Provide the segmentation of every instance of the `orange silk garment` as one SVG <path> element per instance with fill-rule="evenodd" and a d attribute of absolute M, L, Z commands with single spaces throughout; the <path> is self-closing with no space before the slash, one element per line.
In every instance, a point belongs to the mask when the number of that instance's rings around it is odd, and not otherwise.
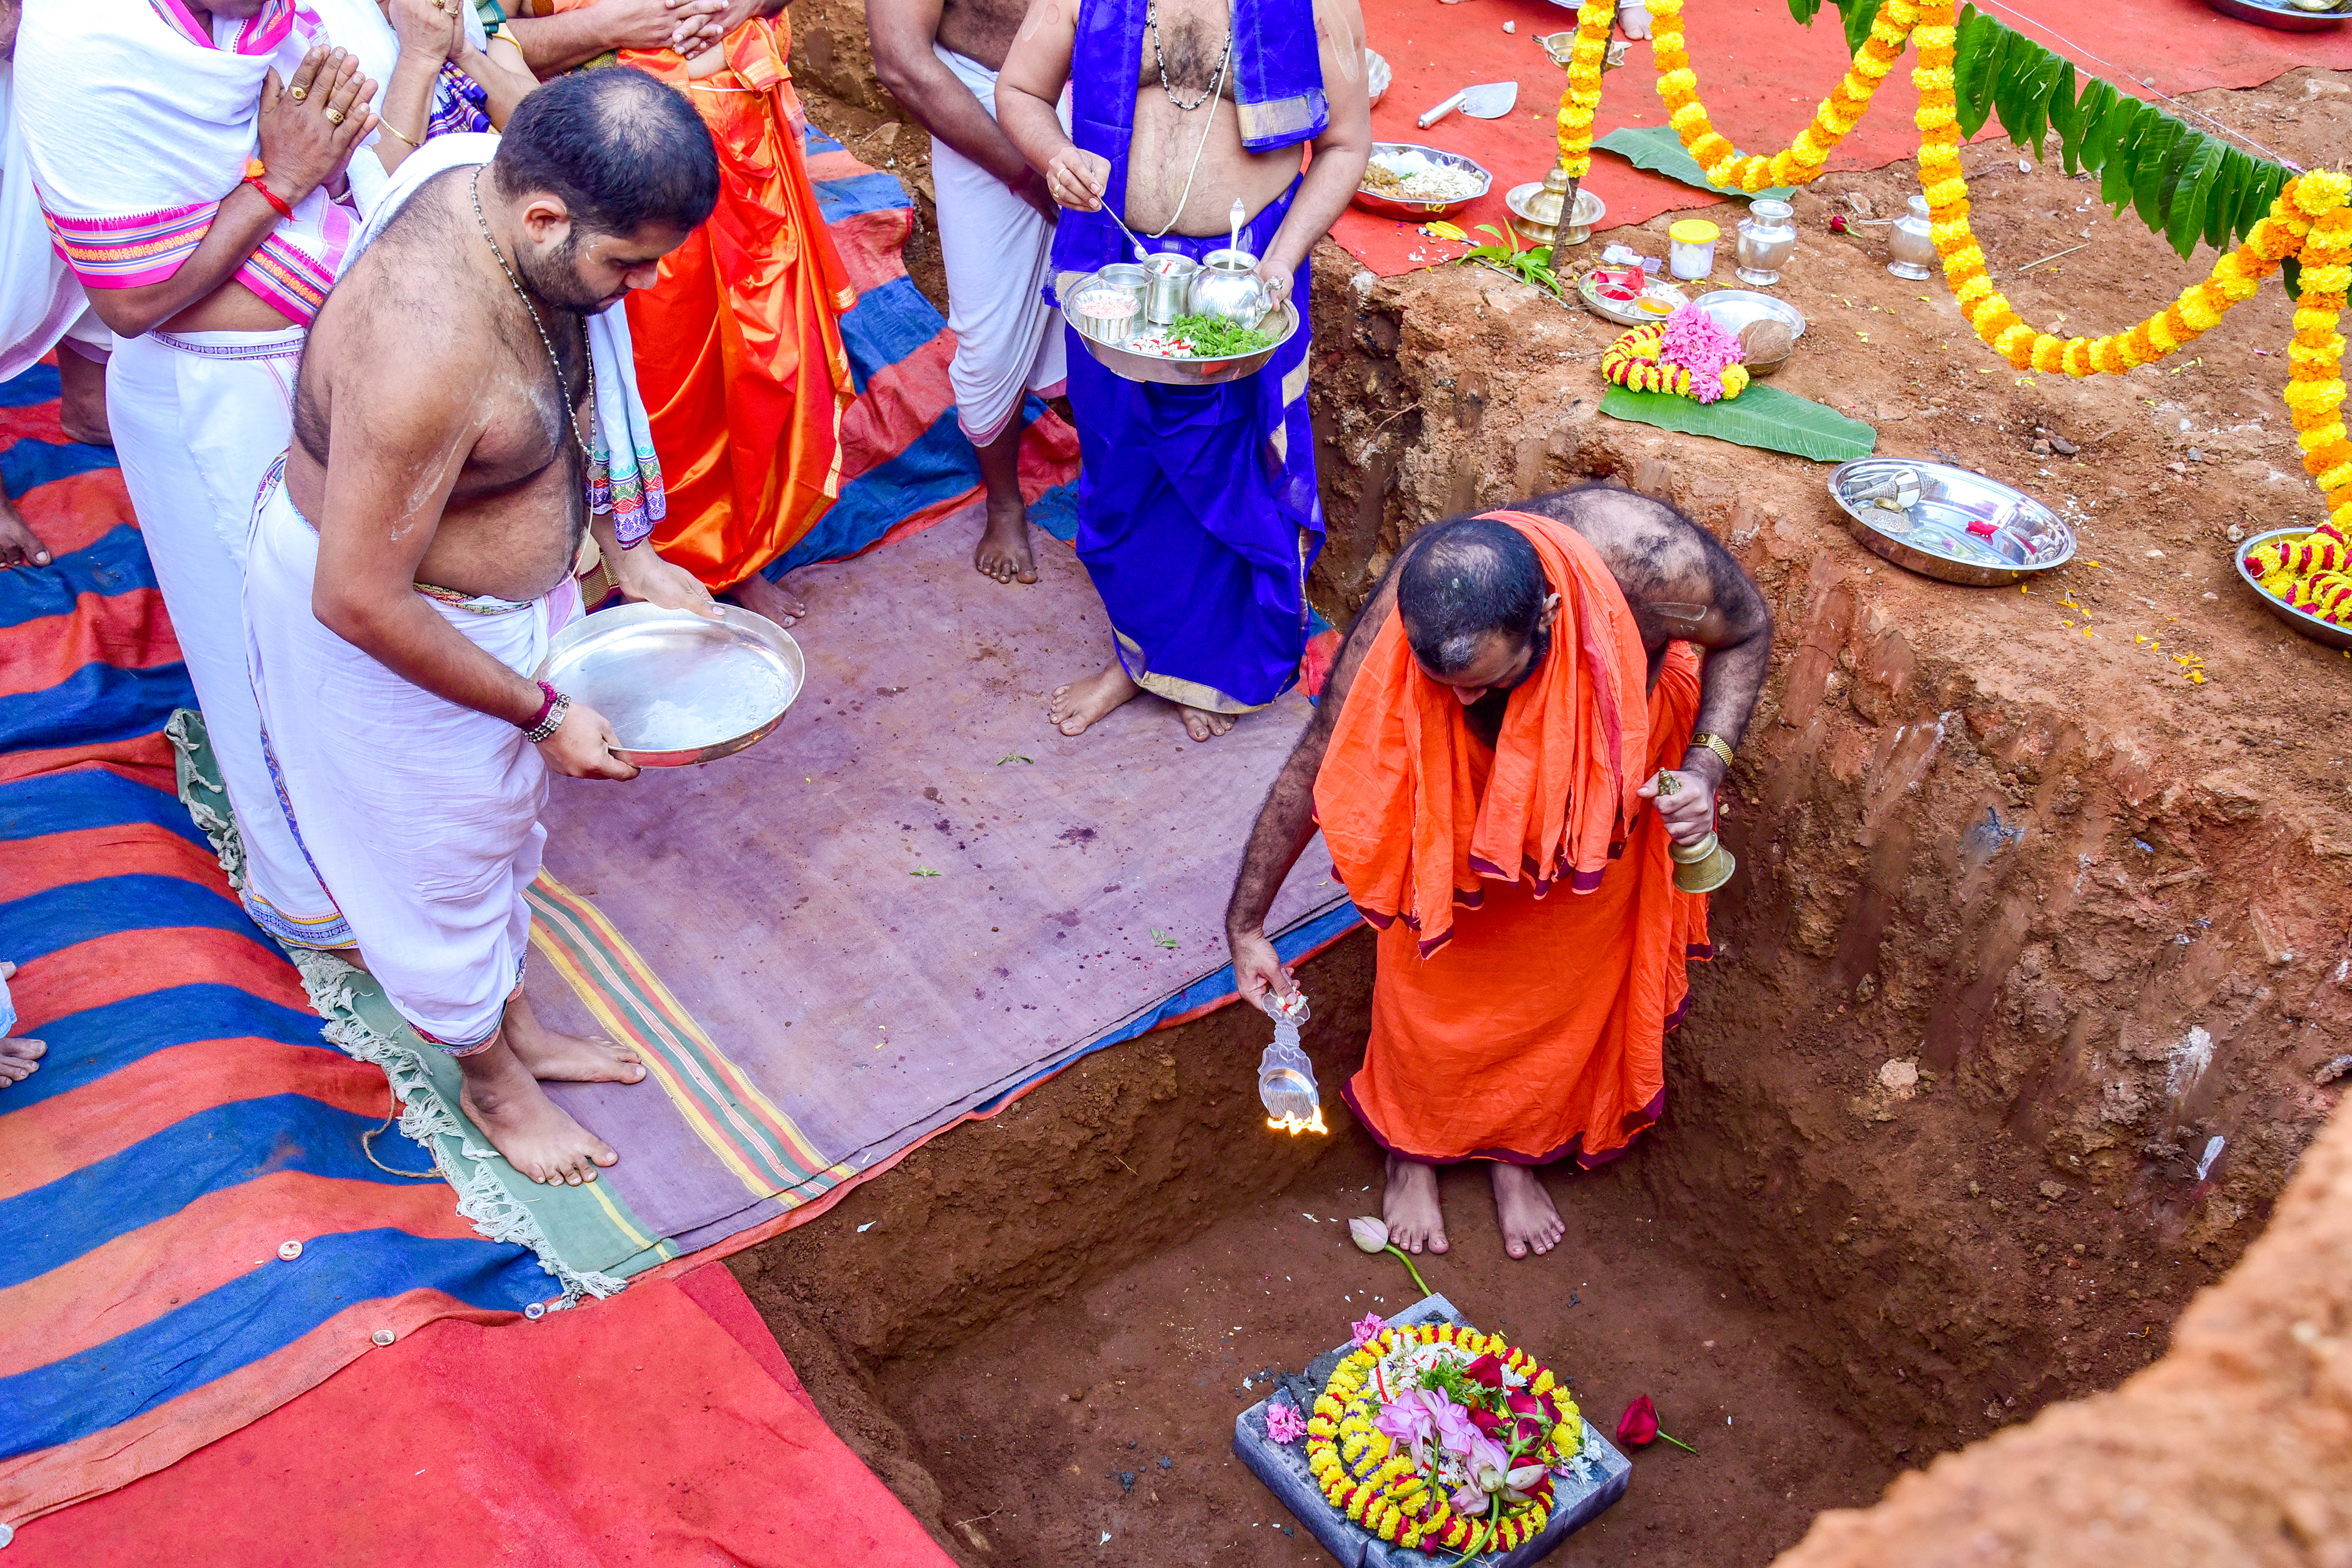
<path fill-rule="evenodd" d="M 621 62 L 647 71 L 686 92 L 711 130 L 720 160 L 721 191 L 712 216 L 660 264 L 657 284 L 628 297 L 636 373 L 666 484 L 667 512 L 652 537 L 663 557 L 691 571 L 714 591 L 741 581 L 799 542 L 838 496 L 841 479 L 841 419 L 855 392 L 837 320 L 857 299 L 817 204 L 803 153 L 803 114 L 787 69 L 790 30 L 783 17 L 749 20 L 725 37 L 726 68 L 690 81 L 683 59 L 666 50 L 624 51 Z"/>
<path fill-rule="evenodd" d="M 1644 692 L 1647 659 L 1622 592 L 1590 544 L 1566 526 L 1525 513 L 1490 513 L 1528 535 L 1561 602 L 1543 666 L 1512 694 L 1494 748 L 1472 732 L 1453 690 L 1422 674 L 1392 615 L 1357 672 L 1317 780 L 1318 816 L 1335 862 L 1357 905 L 1380 930 L 1372 1022 L 1364 1066 L 1342 1092 L 1374 1137 L 1397 1154 L 1433 1162 L 1484 1157 L 1538 1164 L 1572 1154 L 1588 1167 L 1615 1155 L 1657 1117 L 1664 1098 L 1663 1042 L 1687 998 L 1686 958 L 1706 956 L 1706 900 L 1675 889 L 1664 823 L 1634 793 L 1658 768 L 1678 766 L 1698 710 L 1700 656 L 1685 643 L 1669 647 L 1654 689 Z"/>

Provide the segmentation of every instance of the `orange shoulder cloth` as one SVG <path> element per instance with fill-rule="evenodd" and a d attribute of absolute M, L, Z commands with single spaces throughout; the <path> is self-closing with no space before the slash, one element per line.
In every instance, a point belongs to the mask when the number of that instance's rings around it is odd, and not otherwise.
<path fill-rule="evenodd" d="M 1576 891 L 1591 892 L 1637 814 L 1650 746 L 1645 654 L 1623 592 L 1591 544 L 1566 525 L 1524 512 L 1485 513 L 1528 536 L 1560 603 L 1543 665 L 1512 693 L 1492 752 L 1469 730 L 1454 691 L 1421 671 L 1396 614 L 1379 631 L 1352 683 L 1316 782 L 1317 816 L 1339 872 L 1365 917 L 1382 929 L 1401 916 L 1417 933 L 1424 957 L 1449 939 L 1456 903 L 1474 908 L 1483 900 L 1482 879 L 1528 882 L 1538 898 L 1562 879 Z"/>

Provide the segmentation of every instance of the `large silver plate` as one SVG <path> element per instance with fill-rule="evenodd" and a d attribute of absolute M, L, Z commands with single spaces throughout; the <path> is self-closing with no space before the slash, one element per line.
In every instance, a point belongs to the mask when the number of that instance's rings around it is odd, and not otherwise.
<path fill-rule="evenodd" d="M 2009 486 L 1962 468 L 1874 456 L 1842 464 L 1828 478 L 1829 492 L 1847 516 L 1850 532 L 1867 549 L 1904 568 L 1948 582 L 1981 586 L 2009 585 L 2063 564 L 2073 557 L 2076 543 L 2070 527 L 2044 505 Z M 1884 509 L 1863 498 L 1901 471 L 1909 470 L 1919 478 L 1919 500 L 1903 512 Z M 1976 520 L 1995 525 L 1990 538 L 1970 533 L 1967 525 Z"/>
<path fill-rule="evenodd" d="M 1285 300 L 1260 324 L 1260 330 L 1272 332 L 1276 341 L 1266 348 L 1246 354 L 1219 358 L 1172 359 L 1129 350 L 1122 346 L 1107 343 L 1074 328 L 1075 333 L 1092 356 L 1121 378 L 1139 383 L 1184 386 L 1212 385 L 1238 379 L 1260 370 L 1300 328 L 1300 317 L 1292 300 Z M 1061 293 L 1066 300 L 1076 300 L 1098 282 L 1098 274 L 1088 274 Z"/>
<path fill-rule="evenodd" d="M 789 634 L 765 618 L 735 605 L 720 604 L 721 620 L 645 604 L 631 604 L 592 614 L 558 635 L 536 676 L 604 716 L 619 742 L 614 754 L 638 766 L 675 766 L 714 760 L 745 749 L 771 732 L 802 690 L 805 678 L 804 656 Z"/>
<path fill-rule="evenodd" d="M 2333 647 L 2352 649 L 2352 629 L 2294 608 L 2265 591 L 2246 566 L 2246 557 L 2262 543 L 2291 537 L 2300 538 L 2312 531 L 2301 527 L 2268 531 L 2248 538 L 2231 548 L 2238 574 L 2264 606 L 2301 635 Z"/>
<path fill-rule="evenodd" d="M 1351 199 L 1351 205 L 1365 212 L 1410 223 L 1420 223 L 1444 215 L 1486 195 L 1491 188 L 1491 174 L 1482 166 L 1465 156 L 1423 144 L 1377 142 L 1371 145 L 1370 163 L 1394 167 L 1413 154 L 1429 163 L 1475 175 L 1479 182 L 1478 189 L 1471 195 L 1444 202 L 1413 202 L 1388 196 L 1360 187 Z"/>
<path fill-rule="evenodd" d="M 2230 16 L 2282 30 L 2297 31 L 2315 31 L 2341 24 L 2352 14 L 2342 3 L 2334 11 L 2308 12 L 2279 0 L 2207 0 L 2213 8 Z"/>

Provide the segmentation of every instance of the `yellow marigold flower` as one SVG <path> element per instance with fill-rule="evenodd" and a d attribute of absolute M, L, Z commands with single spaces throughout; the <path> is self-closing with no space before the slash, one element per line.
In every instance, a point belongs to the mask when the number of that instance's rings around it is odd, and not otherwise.
<path fill-rule="evenodd" d="M 2324 267 L 2305 267 L 2302 276 L 2302 288 L 2308 292 L 2322 294 L 2339 295 L 2352 289 L 2352 265 L 2336 264 Z"/>
<path fill-rule="evenodd" d="M 1939 128 L 1955 124 L 1957 119 L 1956 110 L 1950 107 L 1930 108 L 1923 105 L 1916 112 L 1916 121 L 1921 130 Z"/>
<path fill-rule="evenodd" d="M 1955 298 L 1969 319 L 1974 321 L 1976 310 L 1980 303 L 1998 297 L 1990 278 L 1980 271 L 1954 285 Z"/>
<path fill-rule="evenodd" d="M 2307 333 L 2332 334 L 2339 315 L 2336 308 L 2320 309 L 2314 302 L 2314 296 L 2306 290 L 2293 316 L 2292 323 L 2294 333 L 2299 339 Z"/>
<path fill-rule="evenodd" d="M 2102 374 L 2120 374 L 2129 368 L 2132 363 L 2126 358 L 2122 340 L 2114 334 L 2099 338 L 2092 344 L 2091 351 L 2094 363 Z"/>
<path fill-rule="evenodd" d="M 2340 418 L 2306 431 L 2299 431 L 2298 443 L 2305 450 L 2318 450 L 2347 440 L 2347 428 Z"/>
<path fill-rule="evenodd" d="M 1910 35 L 1912 44 L 1924 54 L 1928 52 L 1956 47 L 1957 27 L 1948 25 L 1916 26 Z"/>
<path fill-rule="evenodd" d="M 2283 394 L 2291 408 L 2333 407 L 2346 395 L 2344 383 L 2334 375 L 2333 367 L 2315 354 L 2296 347 L 2289 350 L 2294 364 L 2291 381 Z"/>
<path fill-rule="evenodd" d="M 2340 530 L 2352 531 L 2352 498 L 2347 498 L 2336 506 L 2330 516 L 2330 523 Z"/>
<path fill-rule="evenodd" d="M 2067 341 L 2063 369 L 2072 377 L 2082 378 L 2096 373 L 2092 353 L 2094 345 L 2091 340 L 2077 338 Z"/>
<path fill-rule="evenodd" d="M 2202 292 L 2207 285 L 2200 285 L 2182 296 L 2179 307 L 2189 327 L 2195 331 L 2200 332 L 2219 324 L 2221 313 Z"/>
<path fill-rule="evenodd" d="M 1690 104 L 1674 111 L 1670 116 L 1669 123 L 1678 135 L 1687 139 L 1694 139 L 1707 129 L 1707 121 L 1703 108 L 1696 104 Z"/>
<path fill-rule="evenodd" d="M 2330 493 L 2352 485 L 2352 453 L 2347 453 L 2347 459 L 2326 470 L 2316 472 L 2315 477 L 2320 489 Z"/>
<path fill-rule="evenodd" d="M 1993 341 L 1991 346 L 2016 368 L 2026 369 L 2032 366 L 2035 330 L 2020 320 L 2001 331 Z"/>
<path fill-rule="evenodd" d="M 2300 210 L 2315 219 L 2332 209 L 2344 206 L 2352 189 L 2352 177 L 2333 171 L 2317 170 L 2307 172 L 2290 183 L 2285 189 Z"/>
<path fill-rule="evenodd" d="M 2063 370 L 2067 343 L 2064 340 L 2044 333 L 2035 335 L 2032 348 L 2031 358 L 2032 368 L 2043 372 L 2055 373 Z"/>

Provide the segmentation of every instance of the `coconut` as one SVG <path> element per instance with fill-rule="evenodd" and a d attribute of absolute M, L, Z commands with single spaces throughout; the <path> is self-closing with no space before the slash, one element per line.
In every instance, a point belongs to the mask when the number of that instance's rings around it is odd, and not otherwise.
<path fill-rule="evenodd" d="M 1784 321 L 1771 317 L 1761 317 L 1747 324 L 1738 334 L 1743 352 L 1743 363 L 1752 374 L 1764 375 L 1776 371 L 1791 353 L 1795 340 L 1793 332 Z"/>

